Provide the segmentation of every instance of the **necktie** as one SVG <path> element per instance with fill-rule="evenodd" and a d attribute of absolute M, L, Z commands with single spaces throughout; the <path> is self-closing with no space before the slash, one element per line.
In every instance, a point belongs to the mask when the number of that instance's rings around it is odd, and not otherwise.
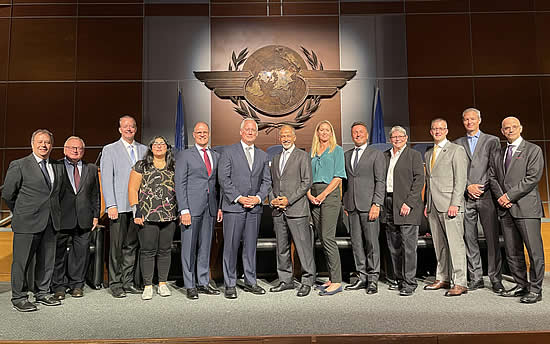
<path fill-rule="evenodd" d="M 477 139 L 473 136 L 470 136 L 468 137 L 469 141 L 469 145 L 472 156 L 473 155 L 475 150 L 476 143 L 475 139 Z"/>
<path fill-rule="evenodd" d="M 136 158 L 134 150 L 134 146 L 132 145 L 130 145 L 130 156 L 133 164 L 137 163 L 136 162 Z"/>
<path fill-rule="evenodd" d="M 355 156 L 352 168 L 353 168 L 353 171 L 355 171 L 358 164 L 359 159 L 359 155 L 360 149 L 358 146 L 356 149 L 355 147 Z"/>
<path fill-rule="evenodd" d="M 283 150 L 281 159 L 282 158 L 280 166 L 280 174 L 282 174 L 286 163 L 288 152 L 285 150 Z"/>
<path fill-rule="evenodd" d="M 49 188 L 50 190 L 51 188 L 51 180 L 46 166 L 47 162 L 46 160 L 42 160 L 39 164 L 41 168 L 43 174 Z"/>
<path fill-rule="evenodd" d="M 253 161 L 252 158 L 250 151 L 253 147 L 248 146 L 245 150 L 246 156 L 248 163 L 250 169 L 252 170 Z"/>
<path fill-rule="evenodd" d="M 205 163 L 208 175 L 209 176 L 211 175 L 212 171 L 211 163 L 209 157 L 205 148 L 202 149 L 203 153 L 204 161 Z"/>
<path fill-rule="evenodd" d="M 509 145 L 507 149 L 507 151 L 505 161 L 505 173 L 506 173 L 510 165 L 512 160 L 513 152 L 514 145 Z"/>
<path fill-rule="evenodd" d="M 74 171 L 73 173 L 74 177 L 74 183 L 76 191 L 78 191 L 79 186 L 80 182 L 80 173 L 78 169 L 78 163 L 73 163 Z"/>
<path fill-rule="evenodd" d="M 439 147 L 438 145 L 434 145 L 434 146 L 431 159 L 430 166 L 430 170 L 432 170 L 434 166 L 436 159 L 436 154 L 437 150 Z"/>

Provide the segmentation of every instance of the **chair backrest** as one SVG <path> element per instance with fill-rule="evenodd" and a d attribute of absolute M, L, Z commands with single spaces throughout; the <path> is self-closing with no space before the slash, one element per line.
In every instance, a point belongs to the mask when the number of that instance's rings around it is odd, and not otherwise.
<path fill-rule="evenodd" d="M 268 154 L 269 161 L 271 161 L 274 156 L 282 152 L 283 150 L 283 146 L 279 144 L 280 145 L 275 145 L 271 146 L 266 149 L 266 153 Z"/>
<path fill-rule="evenodd" d="M 424 161 L 425 158 L 425 153 L 429 148 L 433 146 L 433 143 L 416 143 L 418 144 L 414 144 L 411 148 L 420 152 Z"/>
<path fill-rule="evenodd" d="M 370 144 L 369 146 L 373 148 L 377 149 L 383 152 L 389 150 L 392 146 L 391 144 L 387 143 L 378 143 L 374 144 Z"/>

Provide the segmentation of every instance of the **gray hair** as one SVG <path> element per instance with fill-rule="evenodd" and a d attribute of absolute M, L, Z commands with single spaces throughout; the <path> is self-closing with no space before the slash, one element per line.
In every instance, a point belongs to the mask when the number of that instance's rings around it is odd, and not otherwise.
<path fill-rule="evenodd" d="M 71 136 L 67 138 L 64 144 L 65 147 L 67 145 L 69 141 L 74 139 L 79 140 L 82 144 L 83 148 L 85 148 L 85 144 L 83 139 L 77 136 Z"/>
<path fill-rule="evenodd" d="M 37 129 L 32 133 L 31 140 L 31 147 L 32 147 L 34 140 L 35 136 L 39 134 L 45 134 L 49 135 L 50 139 L 50 143 L 53 147 L 54 142 L 54 138 L 52 133 L 49 130 L 45 129 Z"/>
<path fill-rule="evenodd" d="M 468 108 L 463 111 L 462 114 L 462 119 L 464 119 L 464 115 L 469 112 L 475 112 L 478 117 L 480 121 L 481 119 L 481 113 L 478 109 L 471 107 L 473 108 Z"/>
<path fill-rule="evenodd" d="M 280 127 L 279 132 L 283 130 L 284 129 L 290 129 L 295 137 L 296 135 L 296 133 L 294 127 L 293 127 L 289 125 L 285 124 Z"/>
<path fill-rule="evenodd" d="M 133 116 L 126 114 L 122 116 L 119 119 L 119 126 L 120 128 L 123 119 L 129 119 L 133 120 L 134 123 L 136 128 L 137 128 L 137 122 Z"/>
<path fill-rule="evenodd" d="M 442 118 L 439 117 L 434 119 L 431 121 L 431 125 L 432 127 L 434 123 L 439 122 L 444 122 L 446 127 L 448 127 L 448 124 L 446 120 Z"/>
<path fill-rule="evenodd" d="M 248 117 L 244 119 L 243 120 L 240 125 L 240 127 L 241 131 L 244 127 L 246 121 L 251 121 L 255 124 L 256 128 L 256 131 L 258 131 L 258 126 L 257 121 L 250 117 Z"/>
<path fill-rule="evenodd" d="M 389 134 L 390 138 L 391 137 L 393 133 L 393 132 L 397 131 L 401 133 L 406 136 L 407 134 L 406 129 L 401 126 L 394 126 L 390 129 Z"/>
<path fill-rule="evenodd" d="M 203 121 L 200 121 L 196 122 L 193 128 L 193 131 L 195 131 L 195 129 L 199 124 L 203 124 L 207 126 L 208 130 L 210 130 L 210 128 L 208 124 L 209 123 L 207 123 Z"/>

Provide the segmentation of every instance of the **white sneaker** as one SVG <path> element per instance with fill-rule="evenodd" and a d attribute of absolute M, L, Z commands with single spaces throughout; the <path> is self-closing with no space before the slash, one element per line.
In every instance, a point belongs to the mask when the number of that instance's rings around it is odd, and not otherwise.
<path fill-rule="evenodd" d="M 145 286 L 141 297 L 143 301 L 144 300 L 151 300 L 153 295 L 153 289 L 152 285 L 148 286 Z"/>
<path fill-rule="evenodd" d="M 171 296 L 171 292 L 167 284 L 159 284 L 159 286 L 157 290 L 158 294 L 163 297 Z"/>

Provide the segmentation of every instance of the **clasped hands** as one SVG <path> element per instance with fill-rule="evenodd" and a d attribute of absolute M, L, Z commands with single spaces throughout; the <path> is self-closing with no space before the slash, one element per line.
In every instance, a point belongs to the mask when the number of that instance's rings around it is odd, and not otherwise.
<path fill-rule="evenodd" d="M 497 201 L 500 206 L 507 209 L 512 207 L 512 203 L 510 199 L 508 197 L 506 193 L 499 197 Z"/>
<path fill-rule="evenodd" d="M 241 196 L 240 198 L 239 196 L 238 203 L 240 203 L 245 208 L 255 208 L 253 207 L 260 203 L 260 201 L 257 196 L 252 196 L 244 197 L 246 196 Z"/>
<path fill-rule="evenodd" d="M 283 196 L 279 196 L 271 201 L 270 203 L 272 207 L 277 208 L 281 210 L 285 210 L 289 203 L 287 197 Z"/>

